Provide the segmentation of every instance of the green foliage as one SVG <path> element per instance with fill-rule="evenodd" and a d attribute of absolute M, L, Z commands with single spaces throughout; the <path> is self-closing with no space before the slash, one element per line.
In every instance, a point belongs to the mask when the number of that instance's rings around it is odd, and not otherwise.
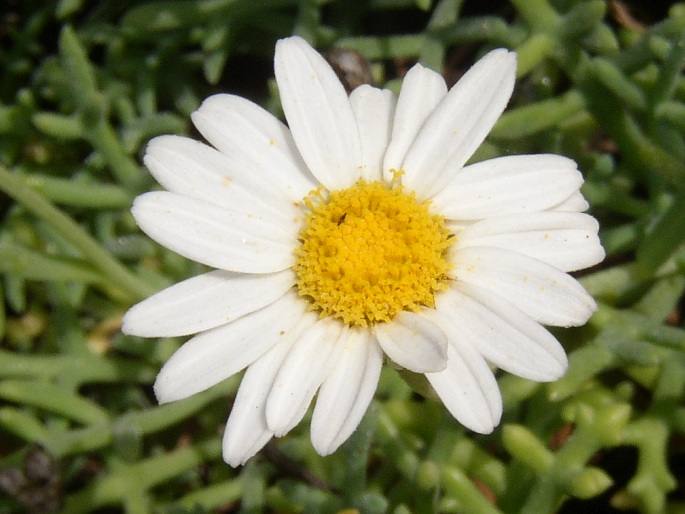
<path fill-rule="evenodd" d="M 685 280 L 685 5 L 675 4 L 668 13 L 629 13 L 632 3 L 591 0 L 514 0 L 483 7 L 474 0 L 167 0 L 116 2 L 55 0 L 8 3 L 0 25 L 0 190 L 4 191 L 0 222 L 0 399 L 0 513 L 60 511 L 69 514 L 96 512 L 199 514 L 206 512 L 522 513 L 581 512 L 684 512 L 685 500 L 676 487 L 684 482 L 682 439 L 685 432 L 685 330 L 682 319 Z M 452 83 L 482 52 L 503 45 L 519 52 L 519 81 L 512 103 L 475 159 L 515 153 L 554 152 L 576 158 L 587 179 L 583 190 L 601 224 L 607 260 L 580 279 L 601 306 L 586 328 L 558 331 L 570 355 L 570 370 L 560 381 L 542 385 L 504 374 L 498 377 L 505 403 L 504 423 L 490 436 L 473 436 L 458 425 L 437 402 L 419 399 L 392 369 L 384 370 L 375 402 L 354 436 L 335 455 L 321 459 L 310 446 L 306 422 L 236 471 L 221 462 L 221 429 L 239 382 L 239 376 L 184 401 L 157 407 L 149 389 L 159 368 L 181 342 L 173 339 L 145 341 L 120 334 L 121 315 L 136 301 L 201 269 L 141 236 L 128 211 L 134 196 L 155 186 L 139 162 L 146 142 L 157 134 L 190 132 L 189 115 L 209 93 L 223 91 L 243 94 L 278 114 L 280 105 L 270 77 L 275 39 L 295 33 L 303 35 L 323 51 L 335 46 L 360 52 L 370 63 L 375 82 L 395 90 L 407 63 L 416 60 L 441 71 Z"/>

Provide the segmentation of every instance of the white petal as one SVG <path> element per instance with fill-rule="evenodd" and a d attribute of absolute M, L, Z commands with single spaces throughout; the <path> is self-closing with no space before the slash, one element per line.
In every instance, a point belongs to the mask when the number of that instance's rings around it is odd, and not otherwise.
<path fill-rule="evenodd" d="M 291 269 L 271 274 L 246 274 L 217 270 L 185 280 L 159 292 L 129 309 L 122 321 L 122 329 L 123 333 L 146 337 L 170 337 L 187 335 L 204 331 L 229 322 L 272 303 L 279 298 L 295 284 L 295 278 Z"/>
<path fill-rule="evenodd" d="M 446 227 L 449 232 L 454 235 L 458 234 L 463 230 L 469 226 L 482 220 L 452 220 L 446 219 Z"/>
<path fill-rule="evenodd" d="M 545 263 L 526 256 L 517 252 L 489 247 L 468 247 L 454 252 L 453 260 L 455 267 L 450 273 L 458 281 L 478 287 L 488 292 L 507 299 L 536 321 L 543 324 L 558 326 L 578 326 L 584 324 L 596 309 L 596 305 L 593 299 L 573 277 Z"/>
<path fill-rule="evenodd" d="M 448 410 L 458 421 L 471 430 L 480 433 L 490 433 L 500 421 L 502 412 L 502 401 L 497 382 L 483 357 L 468 345 L 462 345 L 450 344 L 448 350 L 448 365 L 445 370 L 435 373 L 427 373 L 426 377 Z"/>
<path fill-rule="evenodd" d="M 254 174 L 272 184 L 293 202 L 298 202 L 318 185 L 316 181 L 307 168 L 298 151 L 289 129 L 279 120 L 270 113 L 259 106 L 243 98 L 234 95 L 220 94 L 207 98 L 192 116 L 193 123 L 207 140 L 230 159 L 233 167 L 249 175 Z"/>
<path fill-rule="evenodd" d="M 367 85 L 361 85 L 351 92 L 350 101 L 358 126 L 361 143 L 362 155 L 362 162 L 361 177 L 367 181 L 379 181 L 382 177 L 382 168 L 383 158 L 389 142 L 395 104 L 395 98 L 391 91 L 378 89 Z"/>
<path fill-rule="evenodd" d="M 348 96 L 335 73 L 322 56 L 303 39 L 297 36 L 279 40 L 276 45 L 274 64 L 276 78 L 284 111 L 298 149 L 314 176 L 330 191 L 349 187 L 359 179 L 362 158 L 359 134 Z"/>
<path fill-rule="evenodd" d="M 605 255 L 597 234 L 599 226 L 594 218 L 586 214 L 569 212 L 542 211 L 544 212 L 516 214 L 483 220 L 467 227 L 457 234 L 457 241 L 454 247 L 455 251 L 461 248 L 473 246 L 491 246 L 516 251 L 545 262 L 563 271 L 569 272 L 585 268 L 601 262 Z"/>
<path fill-rule="evenodd" d="M 294 260 L 293 255 L 299 223 L 284 224 L 255 208 L 254 214 L 233 211 L 174 193 L 157 191 L 143 194 L 135 199 L 131 211 L 141 229 L 153 239 L 168 248 L 190 259 L 216 268 L 247 273 L 269 273 L 283 270 L 292 266 Z"/>
<path fill-rule="evenodd" d="M 512 303 L 497 296 L 484 294 L 479 290 L 465 284 L 459 284 L 449 290 L 440 293 L 436 298 L 436 307 L 441 316 L 441 324 L 449 335 L 451 344 L 462 345 L 470 345 L 488 360 L 500 368 L 529 380 L 546 381 L 556 380 L 564 374 L 567 368 L 567 359 L 564 350 L 552 334 L 515 307 Z"/>
<path fill-rule="evenodd" d="M 393 123 L 391 140 L 384 159 L 383 169 L 386 173 L 386 180 L 392 179 L 391 175 L 387 174 L 391 169 L 402 170 L 405 156 L 421 127 L 437 105 L 447 93 L 447 88 L 444 80 L 441 75 L 417 63 L 407 73 L 403 81 Z"/>
<path fill-rule="evenodd" d="M 414 190 L 421 199 L 429 199 L 443 188 L 453 173 L 461 168 L 481 144 L 508 103 L 515 82 L 516 60 L 515 54 L 504 49 L 498 49 L 489 53 L 468 70 L 447 95 L 436 107 L 421 129 L 408 151 L 403 163 L 404 175 L 403 182 L 410 190 Z"/>
<path fill-rule="evenodd" d="M 438 326 L 421 314 L 406 311 L 402 311 L 396 315 L 391 322 L 376 324 L 374 328 L 375 334 L 380 345 L 388 357 L 403 368 L 418 373 L 424 373 L 430 371 L 439 371 L 445 369 L 447 354 L 447 338 Z"/>
<path fill-rule="evenodd" d="M 296 327 L 304 315 L 305 303 L 293 291 L 268 306 L 242 317 L 235 321 L 197 335 L 181 346 L 164 365 L 154 384 L 155 395 L 160 403 L 175 401 L 192 395 L 204 390 L 235 374 L 253 362 L 275 345 L 294 338 L 297 334 Z"/>
<path fill-rule="evenodd" d="M 447 218 L 472 220 L 515 213 L 539 211 L 551 208 L 563 201 L 579 189 L 583 182 L 583 178 L 573 160 L 557 155 L 547 154 L 543 155 L 526 155 L 502 157 L 480 162 L 467 167 L 453 177 L 445 187 L 432 198 L 432 208 Z"/>
<path fill-rule="evenodd" d="M 580 191 L 577 191 L 568 198 L 551 209 L 552 210 L 563 212 L 582 212 L 586 211 L 589 207 L 589 203 L 585 199 Z"/>
<path fill-rule="evenodd" d="M 341 323 L 330 318 L 324 318 L 315 322 L 304 331 L 286 358 L 276 378 L 267 402 L 266 412 L 267 426 L 278 436 L 284 435 L 300 422 L 317 390 L 334 365 L 335 359 L 343 345 L 337 341 L 346 335 Z"/>
<path fill-rule="evenodd" d="M 383 351 L 368 330 L 351 329 L 348 334 L 338 361 L 328 377 L 324 381 L 319 391 L 311 423 L 311 437 L 314 448 L 321 455 L 330 455 L 354 432 L 367 409 L 376 389 L 383 361 Z"/>
<path fill-rule="evenodd" d="M 275 378 L 294 341 L 287 341 L 274 347 L 252 364 L 248 368 L 243 377 L 225 428 L 223 439 L 223 459 L 230 465 L 234 467 L 243 464 L 266 444 L 274 435 L 266 423 L 266 400 Z"/>
<path fill-rule="evenodd" d="M 298 215 L 297 208 L 284 192 L 254 170 L 241 167 L 241 163 L 202 143 L 183 137 L 170 135 L 155 138 L 148 145 L 144 159 L 146 165 L 160 184 L 168 191 L 232 209 L 254 211 L 257 205 L 260 212 L 264 212 L 277 219 L 289 221 Z"/>

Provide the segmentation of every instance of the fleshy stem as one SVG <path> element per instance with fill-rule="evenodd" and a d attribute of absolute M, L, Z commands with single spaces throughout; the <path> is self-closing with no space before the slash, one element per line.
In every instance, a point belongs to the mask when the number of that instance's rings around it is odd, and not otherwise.
<path fill-rule="evenodd" d="M 53 205 L 41 195 L 33 190 L 4 167 L 0 165 L 0 189 L 59 233 L 83 254 L 85 258 L 117 287 L 125 291 L 131 300 L 141 300 L 156 292 L 154 288 L 144 282 L 133 274 L 117 260 L 110 255 L 103 247 L 68 216 Z"/>

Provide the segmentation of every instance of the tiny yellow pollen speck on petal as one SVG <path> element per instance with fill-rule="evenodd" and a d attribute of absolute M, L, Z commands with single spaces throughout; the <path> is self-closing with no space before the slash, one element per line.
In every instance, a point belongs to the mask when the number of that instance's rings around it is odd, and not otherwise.
<path fill-rule="evenodd" d="M 449 264 L 446 254 L 455 239 L 446 227 L 444 218 L 430 213 L 426 202 L 419 202 L 414 195 L 405 193 L 399 182 L 403 171 L 390 170 L 394 178 L 388 183 L 359 181 L 350 188 L 330 192 L 322 188 L 312 191 L 301 203 L 307 214 L 299 237 L 300 246 L 295 249 L 298 294 L 309 301 L 311 309 L 319 312 L 320 317 L 333 317 L 351 326 L 367 326 L 392 320 L 402 310 L 417 311 L 422 307 L 434 307 L 434 293 L 447 287 Z"/>

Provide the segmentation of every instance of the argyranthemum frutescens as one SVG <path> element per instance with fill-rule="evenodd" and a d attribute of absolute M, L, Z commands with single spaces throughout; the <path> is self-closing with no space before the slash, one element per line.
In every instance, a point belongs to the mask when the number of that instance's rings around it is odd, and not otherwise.
<path fill-rule="evenodd" d="M 584 324 L 596 308 L 594 301 L 568 273 L 598 263 L 604 258 L 595 219 L 581 212 L 588 207 L 579 190 L 583 180 L 573 160 L 557 155 L 508 156 L 465 166 L 506 106 L 514 86 L 516 55 L 503 49 L 492 51 L 475 64 L 449 92 L 440 75 L 417 64 L 407 73 L 398 99 L 389 91 L 361 85 L 348 97 L 332 69 L 302 38 L 294 37 L 277 42 L 274 70 L 289 128 L 258 106 L 234 95 L 216 95 L 206 100 L 191 119 L 212 147 L 184 137 L 164 136 L 151 141 L 144 162 L 166 191 L 146 193 L 136 198 L 132 212 L 143 231 L 173 251 L 218 270 L 178 283 L 132 308 L 124 317 L 124 332 L 148 337 L 196 334 L 171 357 L 158 376 L 154 389 L 160 403 L 194 395 L 247 367 L 225 430 L 224 459 L 233 466 L 246 462 L 273 436 L 282 436 L 299 423 L 318 391 L 311 424 L 311 440 L 322 456 L 336 450 L 357 427 L 375 391 L 384 356 L 402 368 L 425 375 L 452 415 L 471 430 L 488 434 L 501 419 L 502 401 L 490 364 L 535 381 L 559 379 L 568 365 L 563 348 L 542 325 L 571 326 Z"/>

